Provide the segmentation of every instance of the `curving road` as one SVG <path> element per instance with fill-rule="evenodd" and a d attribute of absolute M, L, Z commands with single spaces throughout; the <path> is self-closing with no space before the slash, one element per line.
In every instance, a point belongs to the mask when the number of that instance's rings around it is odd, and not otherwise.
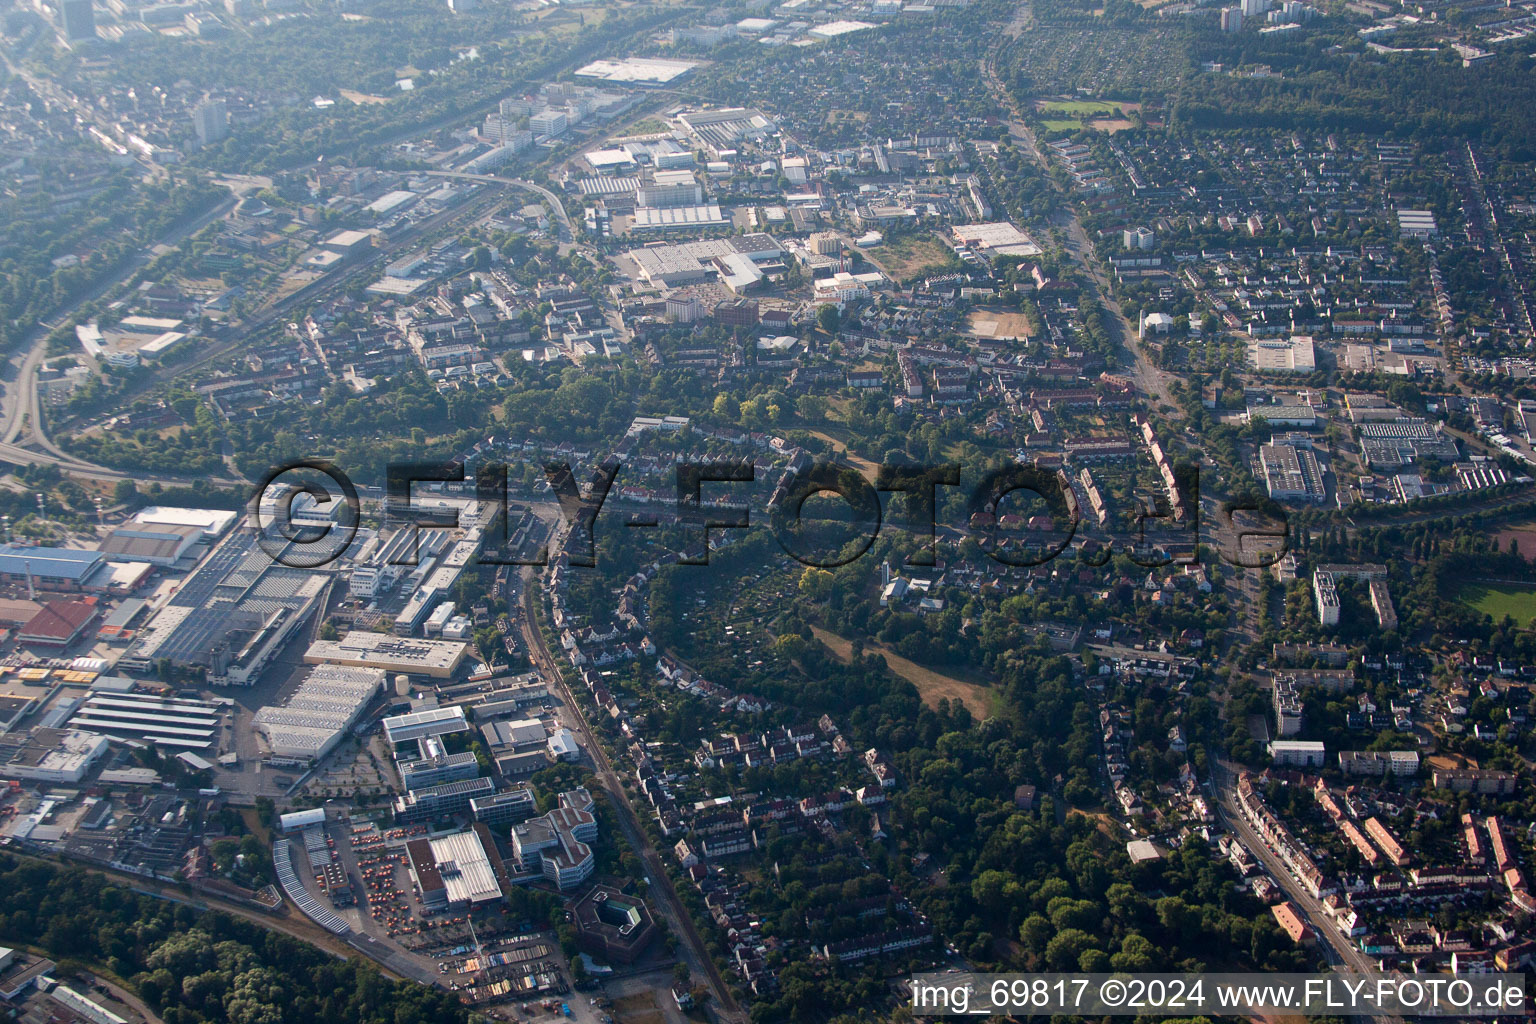
<path fill-rule="evenodd" d="M 550 189 L 527 180 L 464 172 L 438 170 L 425 172 L 427 176 L 432 176 L 475 181 L 483 183 L 517 187 L 538 193 L 548 202 L 561 226 L 563 234 L 560 241 L 566 243 L 572 242 L 575 237 L 568 214 L 560 198 Z"/>
<path fill-rule="evenodd" d="M 47 435 L 36 387 L 37 374 L 47 356 L 47 338 L 53 328 L 41 323 L 22 342 L 18 352 L 20 359 L 15 378 L 7 383 L 0 398 L 0 459 L 22 465 L 30 463 L 58 465 L 63 469 L 91 478 L 113 480 L 131 478 L 133 474 L 112 470 L 68 454 L 57 447 Z M 145 246 L 117 272 L 109 275 L 55 312 L 55 323 L 62 323 L 83 307 L 118 287 L 150 261 L 148 253 L 158 245 L 175 245 L 228 213 L 239 198 L 233 189 L 230 196 L 187 221 L 172 228 L 153 243 Z"/>

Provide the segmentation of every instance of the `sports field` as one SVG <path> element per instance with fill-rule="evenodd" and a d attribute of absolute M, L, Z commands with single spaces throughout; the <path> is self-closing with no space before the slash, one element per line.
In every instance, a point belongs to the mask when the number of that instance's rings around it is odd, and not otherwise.
<path fill-rule="evenodd" d="M 1523 585 L 1511 583 L 1492 583 L 1474 582 L 1463 585 L 1457 592 L 1457 599 L 1481 612 L 1490 615 L 1497 621 L 1508 615 L 1521 625 L 1527 625 L 1536 615 L 1536 585 Z"/>

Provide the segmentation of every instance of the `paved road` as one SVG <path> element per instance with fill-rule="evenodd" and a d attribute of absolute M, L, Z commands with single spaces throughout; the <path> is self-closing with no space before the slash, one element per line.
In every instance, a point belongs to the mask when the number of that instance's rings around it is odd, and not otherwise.
<path fill-rule="evenodd" d="M 1182 415 L 1168 388 L 1169 376 L 1156 368 L 1140 349 L 1134 328 L 1127 320 L 1094 254 L 1094 247 L 1077 214 L 1072 196 L 1060 196 L 1061 204 L 1050 216 L 1052 226 L 1063 233 L 1067 252 L 1091 280 L 1106 315 L 1107 326 L 1126 356 L 1125 365 L 1131 370 L 1140 391 L 1148 397 L 1154 406 L 1171 408 L 1173 412 L 1164 414 L 1175 420 Z M 982 75 L 996 103 L 1008 112 L 1010 137 L 1049 175 L 1052 169 L 1049 158 L 1023 117 L 1022 112 L 997 72 L 997 60 L 1008 47 L 1015 44 L 1022 29 L 1032 18 L 1028 4 L 1021 4 L 1021 8 L 997 45 L 981 62 Z"/>
<path fill-rule="evenodd" d="M 97 974 L 91 973 L 95 983 L 108 991 L 117 1002 L 132 1009 L 148 1024 L 163 1024 L 162 1019 L 133 992 Z"/>
<path fill-rule="evenodd" d="M 47 436 L 36 389 L 36 376 L 47 354 L 47 336 L 53 329 L 40 324 L 17 346 L 20 359 L 16 375 L 6 386 L 0 398 L 0 459 L 24 464 L 28 462 L 51 463 L 67 468 L 104 472 L 115 480 L 129 475 L 116 473 L 60 451 Z M 119 286 L 149 262 L 148 253 L 157 245 L 175 245 L 228 213 L 235 205 L 238 197 L 232 193 L 228 198 L 168 231 L 155 242 L 143 248 L 118 271 L 105 278 L 55 312 L 54 323 L 63 322 L 84 306 L 100 298 Z M 41 452 L 30 451 L 28 444 L 36 444 L 42 448 Z"/>
<path fill-rule="evenodd" d="M 1322 941 L 1320 947 L 1332 969 L 1359 974 L 1372 979 L 1383 977 L 1375 962 L 1363 954 L 1338 931 L 1317 900 L 1289 872 L 1276 855 L 1250 825 L 1238 806 L 1237 791 L 1238 767 L 1218 757 L 1214 759 L 1213 779 L 1217 790 L 1217 812 L 1224 825 L 1239 836 L 1245 845 L 1263 865 L 1275 882 L 1301 911 L 1303 917 Z M 1369 1018 L 1377 1024 L 1402 1024 L 1401 1018 L 1385 1015 L 1374 1015 Z"/>
<path fill-rule="evenodd" d="M 679 951 L 693 973 L 704 978 L 709 985 L 720 1021 L 730 1024 L 744 1023 L 747 1018 L 712 959 L 687 910 L 683 905 L 657 852 L 644 831 L 619 777 L 573 696 L 566 686 L 558 664 L 548 649 L 536 624 L 536 595 L 532 567 L 524 567 L 523 608 L 521 622 L 530 656 L 559 689 L 578 727 L 581 742 L 594 761 L 596 778 L 608 795 L 626 839 L 641 861 L 651 885 L 648 894 L 680 940 Z M 550 538 L 551 551 L 558 545 L 558 538 Z"/>

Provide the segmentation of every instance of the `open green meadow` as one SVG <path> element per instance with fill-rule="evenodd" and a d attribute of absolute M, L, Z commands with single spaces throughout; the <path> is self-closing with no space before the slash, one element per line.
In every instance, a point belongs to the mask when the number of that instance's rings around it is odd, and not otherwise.
<path fill-rule="evenodd" d="M 1497 621 L 1508 615 L 1521 625 L 1527 625 L 1536 615 L 1536 585 L 1502 584 L 1472 582 L 1464 585 L 1457 591 L 1457 599 L 1481 612 L 1490 615 Z"/>

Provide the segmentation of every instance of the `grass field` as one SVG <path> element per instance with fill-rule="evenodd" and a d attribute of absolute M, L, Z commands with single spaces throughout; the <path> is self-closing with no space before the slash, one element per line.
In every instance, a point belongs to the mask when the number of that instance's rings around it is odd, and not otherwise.
<path fill-rule="evenodd" d="M 922 666 L 891 651 L 876 643 L 866 642 L 864 651 L 881 656 L 893 673 L 911 682 L 916 688 L 925 704 L 935 708 L 940 698 L 962 702 L 979 721 L 989 715 L 993 693 L 987 686 L 963 680 Z M 813 635 L 840 660 L 846 663 L 851 657 L 852 643 L 842 637 L 821 628 L 812 626 Z"/>
<path fill-rule="evenodd" d="M 1034 101 L 1034 107 L 1038 112 L 1046 114 L 1061 114 L 1077 117 L 1096 115 L 1109 115 L 1121 111 L 1127 112 L 1140 109 L 1141 103 L 1132 101 L 1071 100 L 1038 99 Z"/>
<path fill-rule="evenodd" d="M 1095 100 L 1068 100 L 1036 99 L 1033 104 L 1035 112 L 1043 117 L 1042 126 L 1049 131 L 1071 131 L 1085 126 L 1112 133 L 1133 128 L 1136 123 L 1120 115 L 1141 109 L 1138 102 L 1118 102 Z"/>
<path fill-rule="evenodd" d="M 1121 108 L 1123 105 L 1104 101 L 1081 100 L 1077 101 L 1061 101 L 1048 100 L 1035 102 L 1036 109 L 1042 113 L 1055 114 L 1065 114 L 1077 116 L 1085 115 L 1110 114 Z"/>
<path fill-rule="evenodd" d="M 1484 583 L 1474 582 L 1463 585 L 1457 593 L 1457 599 L 1483 613 L 1490 615 L 1497 621 L 1508 615 L 1521 625 L 1528 625 L 1536 615 L 1536 586 L 1526 586 L 1508 583 Z"/>
<path fill-rule="evenodd" d="M 886 274 L 899 282 L 925 267 L 944 263 L 955 258 L 952 250 L 936 237 L 929 233 L 900 236 L 865 251 L 867 256 L 879 266 Z"/>

